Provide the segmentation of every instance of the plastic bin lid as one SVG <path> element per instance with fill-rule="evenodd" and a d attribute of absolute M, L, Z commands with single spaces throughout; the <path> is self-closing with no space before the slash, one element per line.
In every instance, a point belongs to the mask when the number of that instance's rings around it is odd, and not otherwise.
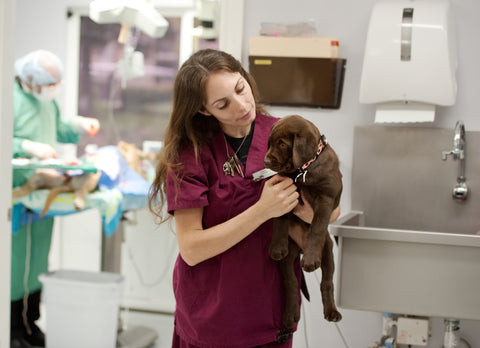
<path fill-rule="evenodd" d="M 40 281 L 45 280 L 76 282 L 81 283 L 88 283 L 100 285 L 105 285 L 115 283 L 123 283 L 124 278 L 121 274 L 106 272 L 94 272 L 74 270 L 59 270 L 51 272 L 41 274 L 39 277 Z"/>

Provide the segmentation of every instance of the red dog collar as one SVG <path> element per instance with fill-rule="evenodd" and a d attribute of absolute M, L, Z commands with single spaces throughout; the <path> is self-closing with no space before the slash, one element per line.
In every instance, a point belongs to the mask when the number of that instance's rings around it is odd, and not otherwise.
<path fill-rule="evenodd" d="M 312 159 L 305 163 L 299 168 L 291 175 L 292 179 L 294 179 L 294 182 L 297 182 L 298 178 L 302 177 L 303 182 L 305 182 L 305 177 L 307 173 L 307 169 L 310 165 L 312 163 L 315 161 L 323 150 L 328 145 L 328 141 L 324 135 L 322 135 L 321 138 L 317 151 L 315 155 Z"/>

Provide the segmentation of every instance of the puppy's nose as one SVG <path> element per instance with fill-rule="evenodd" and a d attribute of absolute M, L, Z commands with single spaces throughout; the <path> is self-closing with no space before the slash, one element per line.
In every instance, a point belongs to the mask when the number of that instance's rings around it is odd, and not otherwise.
<path fill-rule="evenodd" d="M 266 157 L 264 159 L 264 164 L 267 169 L 271 164 L 271 162 L 270 158 Z"/>

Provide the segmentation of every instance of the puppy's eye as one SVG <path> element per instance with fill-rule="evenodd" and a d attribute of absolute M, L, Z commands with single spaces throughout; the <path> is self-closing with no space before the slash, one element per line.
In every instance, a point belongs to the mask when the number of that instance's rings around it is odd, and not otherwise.
<path fill-rule="evenodd" d="M 288 146 L 286 143 L 282 142 L 281 141 L 278 145 L 278 146 L 281 150 L 285 150 L 289 147 Z"/>

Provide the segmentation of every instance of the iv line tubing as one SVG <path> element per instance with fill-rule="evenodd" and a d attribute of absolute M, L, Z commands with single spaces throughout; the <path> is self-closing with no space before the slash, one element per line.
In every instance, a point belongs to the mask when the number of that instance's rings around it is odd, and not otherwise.
<path fill-rule="evenodd" d="M 29 212 L 27 212 L 28 219 L 27 226 L 26 247 L 25 268 L 23 282 L 25 293 L 23 299 L 22 319 L 26 329 L 28 335 L 32 335 L 32 331 L 28 322 L 27 316 L 29 291 L 28 286 L 28 281 L 30 270 L 31 248 L 31 224 L 32 214 Z"/>

